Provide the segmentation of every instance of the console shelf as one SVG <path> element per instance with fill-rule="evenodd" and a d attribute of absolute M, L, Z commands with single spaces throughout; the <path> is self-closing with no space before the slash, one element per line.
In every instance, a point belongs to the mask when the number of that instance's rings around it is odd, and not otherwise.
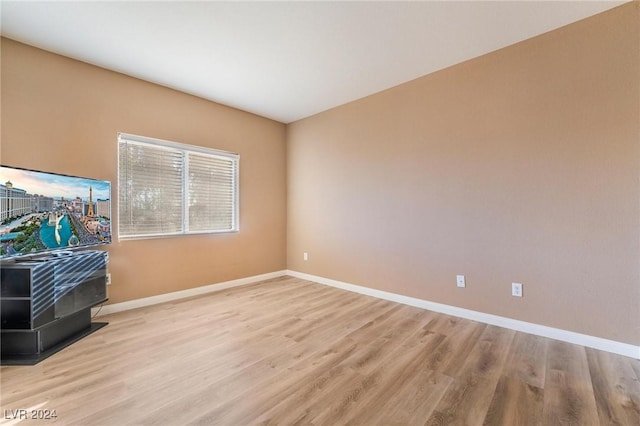
<path fill-rule="evenodd" d="M 106 301 L 106 275 L 107 253 L 100 251 L 83 251 L 61 256 L 48 256 L 2 264 L 0 271 L 0 360 L 2 365 L 31 365 L 38 362 L 100 328 L 107 323 L 91 323 L 91 307 Z"/>

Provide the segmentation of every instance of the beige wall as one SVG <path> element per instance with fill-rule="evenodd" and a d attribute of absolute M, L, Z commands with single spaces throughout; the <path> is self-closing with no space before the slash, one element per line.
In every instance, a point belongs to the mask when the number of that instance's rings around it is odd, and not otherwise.
<path fill-rule="evenodd" d="M 117 132 L 125 132 L 240 153 L 240 233 L 126 241 L 115 241 L 108 249 L 113 283 L 109 288 L 110 303 L 118 302 L 285 269 L 286 218 L 285 125 L 276 122 L 149 83 L 43 51 L 2 38 L 1 67 L 1 163 L 9 165 L 108 180 L 114 184 L 112 193 L 114 222 L 117 215 Z"/>
<path fill-rule="evenodd" d="M 629 343 L 640 345 L 640 148 L 640 32 L 639 5 L 637 1 L 589 19 L 291 124 L 287 129 L 288 200 L 288 268 L 294 270 L 405 295 Z M 520 300 L 509 295 L 513 281 L 524 283 L 524 297 Z M 467 289 L 456 289 L 455 274 L 466 274 Z M 303 261 L 303 251 L 309 251 L 309 261 Z"/>

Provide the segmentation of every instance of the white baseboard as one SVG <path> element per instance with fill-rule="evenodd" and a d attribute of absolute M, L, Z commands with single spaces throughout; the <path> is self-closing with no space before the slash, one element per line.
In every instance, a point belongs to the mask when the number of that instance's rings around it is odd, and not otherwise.
<path fill-rule="evenodd" d="M 92 315 L 100 316 L 122 311 L 153 305 L 176 300 L 188 297 L 214 292 L 230 288 L 254 283 L 287 275 L 287 270 L 282 270 L 269 273 L 228 281 L 184 290 L 144 298 L 118 303 L 106 305 L 101 308 L 92 308 Z"/>
<path fill-rule="evenodd" d="M 633 345 L 569 331 L 485 313 L 397 294 L 343 282 L 309 274 L 288 270 L 287 275 L 338 288 L 383 299 L 429 310 L 515 330 L 531 334 L 563 341 L 630 357 L 640 360 L 640 346 Z"/>

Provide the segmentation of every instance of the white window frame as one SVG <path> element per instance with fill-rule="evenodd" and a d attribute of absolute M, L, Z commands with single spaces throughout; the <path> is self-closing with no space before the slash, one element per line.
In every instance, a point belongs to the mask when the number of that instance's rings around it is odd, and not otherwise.
<path fill-rule="evenodd" d="M 228 233 L 234 233 L 239 231 L 239 174 L 240 158 L 239 154 L 220 150 L 159 139 L 123 133 L 118 133 L 117 154 L 118 198 L 118 240 L 157 238 L 187 235 Z M 125 142 L 134 144 L 147 145 L 162 149 L 181 152 L 183 160 L 182 181 L 182 229 L 178 232 L 130 235 L 123 235 L 120 231 L 120 155 L 121 143 Z M 189 164 L 188 157 L 189 153 L 233 160 L 233 192 L 232 225 L 230 229 L 216 230 L 203 230 L 193 231 L 189 230 L 188 180 L 189 174 Z"/>

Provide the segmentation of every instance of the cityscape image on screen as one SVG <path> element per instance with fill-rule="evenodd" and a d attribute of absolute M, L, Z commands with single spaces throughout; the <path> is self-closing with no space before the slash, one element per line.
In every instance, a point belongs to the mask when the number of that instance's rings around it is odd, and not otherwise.
<path fill-rule="evenodd" d="M 111 242 L 111 182 L 78 177 L 0 166 L 0 259 L 60 249 L 76 248 L 100 244 L 107 244 Z"/>

